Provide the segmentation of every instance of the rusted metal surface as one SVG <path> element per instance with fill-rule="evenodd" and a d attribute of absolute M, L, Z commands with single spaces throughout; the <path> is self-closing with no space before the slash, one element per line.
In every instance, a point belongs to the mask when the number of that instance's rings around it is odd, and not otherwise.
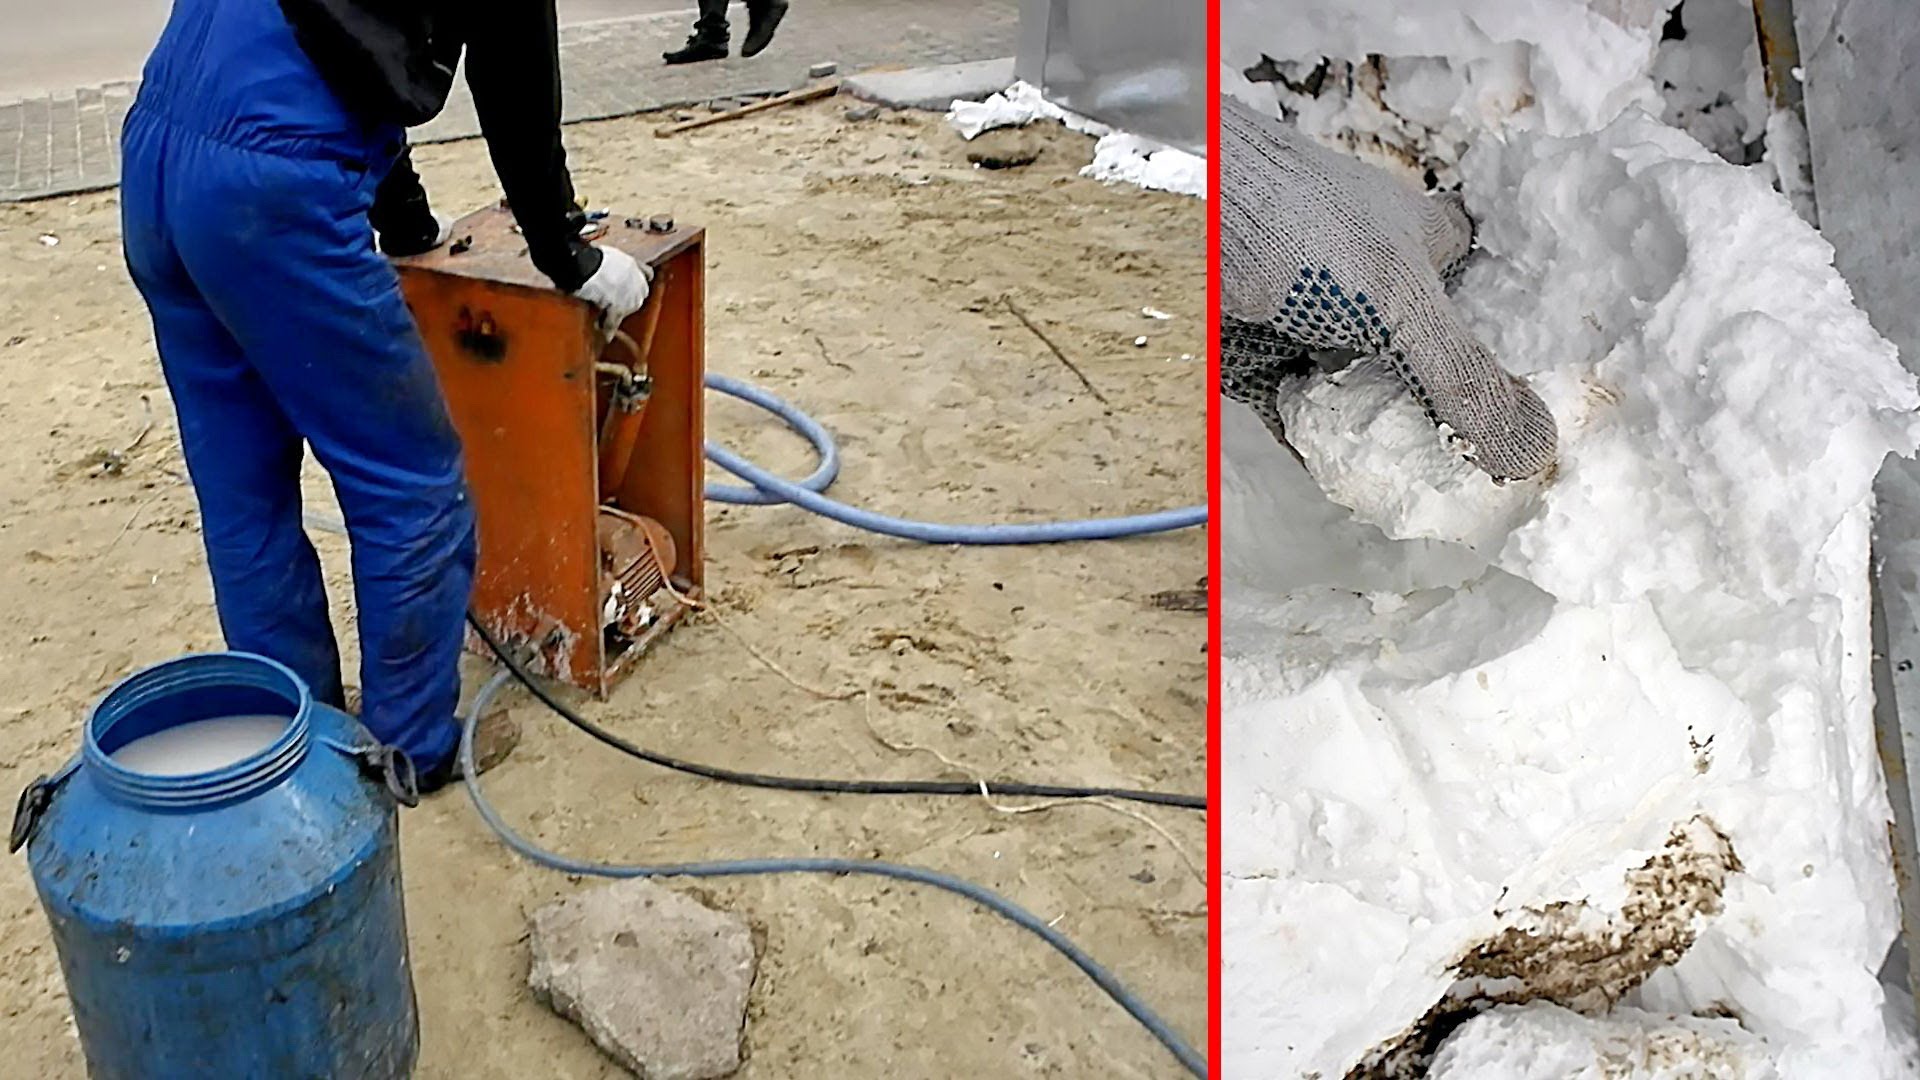
<path fill-rule="evenodd" d="M 1768 124 L 1769 157 L 1781 171 L 1779 188 L 1793 203 L 1796 211 L 1811 225 L 1819 226 L 1818 198 L 1815 188 L 1810 135 L 1807 126 L 1802 80 L 1804 72 L 1795 25 L 1793 0 L 1753 0 L 1759 48 L 1770 107 L 1776 118 Z M 1789 142 L 1799 144 L 1795 146 L 1777 145 Z"/>
<path fill-rule="evenodd" d="M 461 435 L 479 526 L 479 564 L 472 601 L 478 615 L 501 640 L 529 649 L 545 673 L 604 697 L 617 673 L 682 615 L 677 602 L 637 641 L 605 632 L 600 531 L 602 433 L 618 435 L 614 456 L 624 474 L 606 487 L 606 501 L 626 512 L 660 522 L 675 552 L 674 586 L 696 601 L 703 587 L 703 230 L 683 227 L 660 233 L 613 223 L 598 242 L 620 248 L 654 270 L 654 299 L 622 325 L 626 339 L 605 343 L 587 304 L 557 291 L 531 264 L 508 211 L 494 206 L 461 219 L 453 235 L 472 241 L 456 254 L 449 248 L 401 262 L 402 285 Z M 644 408 L 630 412 L 631 425 L 611 424 L 619 378 L 602 372 L 600 364 L 644 370 L 651 381 Z"/>
<path fill-rule="evenodd" d="M 1794 28 L 1792 0 L 1753 0 L 1757 31 L 1766 89 L 1770 103 L 1776 109 L 1800 109 L 1803 97 L 1800 81 L 1794 77 L 1793 70 L 1801 65 L 1799 46 Z"/>
<path fill-rule="evenodd" d="M 1892 816 L 1888 829 L 1901 912 L 1902 949 L 1896 951 L 1905 963 L 1905 980 L 1916 1007 L 1920 1005 L 1920 965 L 1914 964 L 1913 948 L 1920 935 L 1920 841 L 1916 836 L 1916 816 L 1908 761 L 1920 736 L 1920 725 L 1902 715 L 1898 690 L 1902 682 L 1912 683 L 1913 662 L 1895 658 L 1903 645 L 1910 651 L 1916 639 L 1916 614 L 1903 594 L 1896 591 L 1890 604 L 1881 587 L 1882 563 L 1877 553 L 1870 563 L 1872 679 L 1876 741 Z"/>

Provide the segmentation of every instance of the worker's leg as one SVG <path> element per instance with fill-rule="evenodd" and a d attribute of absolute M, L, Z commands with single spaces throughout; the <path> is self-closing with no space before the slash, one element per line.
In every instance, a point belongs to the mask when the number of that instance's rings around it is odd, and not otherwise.
<path fill-rule="evenodd" d="M 372 249 L 368 212 L 378 177 L 328 162 L 275 157 L 203 143 L 196 172 L 198 228 L 177 234 L 184 262 L 285 412 L 331 475 L 348 523 L 362 646 L 362 720 L 377 737 L 406 749 L 423 771 L 450 762 L 457 736 L 458 665 L 475 559 L 475 531 L 457 435 L 391 265 Z"/>
<path fill-rule="evenodd" d="M 319 700 L 338 706 L 342 696 L 339 654 L 330 623 L 319 561 L 302 527 L 299 477 L 303 455 L 301 440 L 237 344 L 211 310 L 179 260 L 160 198 L 166 179 L 164 130 L 134 117 L 127 125 L 123 148 L 121 197 L 125 252 L 133 280 L 148 304 L 165 375 L 176 407 L 183 451 L 200 505 L 203 535 L 222 629 L 229 648 L 269 656 L 296 671 Z"/>
<path fill-rule="evenodd" d="M 727 0 L 699 0 L 698 5 L 699 14 L 694 27 L 696 39 L 716 42 L 724 44 L 729 40 L 729 24 L 726 16 Z"/>
<path fill-rule="evenodd" d="M 728 54 L 728 39 L 729 29 L 726 17 L 726 0 L 699 0 L 699 15 L 692 34 L 685 45 L 678 49 L 668 51 L 662 54 L 668 65 L 683 64 L 725 59 Z"/>
<path fill-rule="evenodd" d="M 743 40 L 740 56 L 750 58 L 765 50 L 771 42 L 777 28 L 787 12 L 788 0 L 748 0 L 747 5 L 750 17 L 748 33 Z"/>

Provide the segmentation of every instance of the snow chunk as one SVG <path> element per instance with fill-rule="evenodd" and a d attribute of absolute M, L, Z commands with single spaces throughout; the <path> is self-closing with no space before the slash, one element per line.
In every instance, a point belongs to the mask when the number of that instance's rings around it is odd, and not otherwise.
<path fill-rule="evenodd" d="M 1484 251 L 1459 288 L 1461 314 L 1509 368 L 1527 376 L 1555 414 L 1563 440 L 1557 476 L 1498 488 L 1437 437 L 1409 396 L 1368 364 L 1299 384 L 1280 403 L 1298 462 L 1245 410 L 1231 405 L 1224 424 L 1223 899 L 1226 1065 L 1234 1074 L 1338 1076 L 1391 1050 L 1444 1002 L 1500 1003 L 1515 986 L 1554 1001 L 1566 988 L 1477 969 L 1474 958 L 1505 941 L 1617 941 L 1637 920 L 1635 877 L 1682 836 L 1699 852 L 1708 828 L 1732 852 L 1711 903 L 1672 908 L 1672 948 L 1580 1008 L 1736 1015 L 1779 1075 L 1809 1080 L 1906 1077 L 1906 1044 L 1885 1023 L 1876 971 L 1898 926 L 1883 791 L 1872 731 L 1866 581 L 1872 479 L 1886 455 L 1920 445 L 1920 389 L 1854 304 L 1826 243 L 1755 170 L 1736 168 L 1643 112 L 1631 109 L 1597 132 L 1561 137 L 1517 129 L 1477 139 L 1459 166 Z M 1601 1039 L 1534 1028 L 1539 1049 Z"/>
<path fill-rule="evenodd" d="M 1198 196 L 1206 194 L 1208 172 L 1205 159 L 1144 137 L 1117 131 L 1101 123 L 1063 109 L 1046 100 L 1038 88 L 1020 81 L 1003 92 L 994 94 L 982 102 L 954 101 L 946 120 L 967 141 L 989 130 L 1047 120 L 1063 122 L 1070 130 L 1099 137 L 1092 162 L 1081 170 L 1081 175 L 1107 183 L 1127 182 L 1146 189 Z"/>

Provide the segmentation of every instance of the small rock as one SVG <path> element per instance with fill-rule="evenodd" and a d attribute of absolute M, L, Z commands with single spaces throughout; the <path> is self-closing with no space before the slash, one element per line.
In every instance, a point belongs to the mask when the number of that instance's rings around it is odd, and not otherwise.
<path fill-rule="evenodd" d="M 880 111 L 878 106 L 855 106 L 846 110 L 845 117 L 849 122 L 862 122 L 874 119 L 878 116 Z"/>
<path fill-rule="evenodd" d="M 729 111 L 734 107 L 732 102 L 724 100 L 715 100 L 708 103 L 707 107 L 710 113 L 718 114 Z"/>
<path fill-rule="evenodd" d="M 671 119 L 675 122 L 686 122 L 695 119 L 694 114 L 683 110 L 672 112 Z"/>
<path fill-rule="evenodd" d="M 1135 337 L 1134 344 L 1137 347 L 1145 347 L 1148 343 L 1148 338 L 1144 336 Z"/>
<path fill-rule="evenodd" d="M 829 61 L 813 64 L 809 69 L 809 77 L 817 79 L 824 78 L 834 75 L 837 71 L 837 63 Z"/>
<path fill-rule="evenodd" d="M 1156 880 L 1156 876 L 1148 869 L 1143 869 L 1137 873 L 1130 875 L 1131 880 L 1143 884 L 1151 884 Z"/>
<path fill-rule="evenodd" d="M 1004 129 L 981 134 L 971 143 L 967 155 L 969 161 L 983 168 L 1004 169 L 1024 166 L 1035 162 L 1042 151 L 1042 146 L 1033 136 L 1016 129 Z"/>
<path fill-rule="evenodd" d="M 38 237 L 38 242 L 47 247 L 55 247 L 61 242 L 58 236 L 51 234 L 43 234 Z"/>
<path fill-rule="evenodd" d="M 708 1080 L 733 1074 L 741 1065 L 742 1030 L 756 963 L 750 928 L 742 916 L 713 910 L 686 896 L 643 879 L 631 879 L 576 894 L 535 911 L 531 918 L 529 986 L 537 998 L 582 1027 L 599 1047 L 629 1071 L 652 1080 Z"/>

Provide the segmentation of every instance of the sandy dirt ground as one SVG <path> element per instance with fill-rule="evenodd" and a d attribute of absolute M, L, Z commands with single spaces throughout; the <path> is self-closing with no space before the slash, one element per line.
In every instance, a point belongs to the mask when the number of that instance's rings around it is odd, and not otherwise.
<path fill-rule="evenodd" d="M 980 171 L 937 118 L 907 114 L 853 123 L 830 101 L 656 141 L 649 117 L 568 129 L 578 185 L 586 200 L 632 213 L 667 212 L 710 229 L 709 367 L 764 383 L 836 431 L 847 462 L 834 494 L 879 510 L 951 521 L 1029 520 L 1150 510 L 1204 500 L 1203 202 L 1078 179 L 1092 142 L 1059 129 L 1035 129 L 1045 153 L 1024 170 Z M 678 628 L 606 705 L 579 702 L 588 714 L 644 745 L 712 763 L 816 775 L 952 776 L 933 756 L 886 749 L 868 726 L 991 775 L 1204 791 L 1204 617 L 1153 606 L 1153 593 L 1194 586 L 1205 572 L 1204 533 L 1041 549 L 938 549 L 865 536 L 789 508 L 709 508 L 710 585 L 719 611 Z M 220 644 L 190 495 L 146 317 L 121 263 L 112 193 L 0 209 L 0 651 L 9 665 L 0 711 L 0 788 L 7 796 L 68 756 L 90 701 L 134 667 Z M 625 861 L 787 854 L 887 857 L 955 872 L 993 886 L 1049 918 L 1119 972 L 1197 1044 L 1206 1030 L 1204 824 L 1198 813 L 1149 810 L 1165 834 L 1135 817 L 1087 804 L 1012 816 L 975 800 L 805 796 L 727 788 L 644 767 L 593 744 L 525 698 L 514 698 L 526 741 L 485 783 L 510 820 L 547 845 L 578 855 Z M 1176 1076 L 1174 1062 L 1093 985 L 1036 939 L 950 896 L 877 881 L 786 878 L 674 885 L 749 916 L 765 940 L 746 1033 L 747 1077 Z M 404 859 L 426 1078 L 618 1077 L 619 1069 L 526 991 L 525 913 L 548 900 L 591 885 L 510 858 L 455 789 L 404 815 Z M 0 862 L 0 1010 L 9 1076 L 80 1076 L 82 1064 L 46 927 L 20 856 Z M 799 441 L 747 406 L 710 396 L 708 434 L 790 474 L 806 467 Z M 438 206 L 463 210 L 497 197 L 481 143 L 418 152 Z M 344 641 L 355 626 L 344 541 L 320 537 Z M 811 697 L 753 658 L 740 639 L 815 687 L 876 687 L 873 705 Z M 1010 295 L 1109 399 L 1098 402 L 1002 302 Z M 332 500 L 317 471 L 308 492 L 321 510 Z"/>

